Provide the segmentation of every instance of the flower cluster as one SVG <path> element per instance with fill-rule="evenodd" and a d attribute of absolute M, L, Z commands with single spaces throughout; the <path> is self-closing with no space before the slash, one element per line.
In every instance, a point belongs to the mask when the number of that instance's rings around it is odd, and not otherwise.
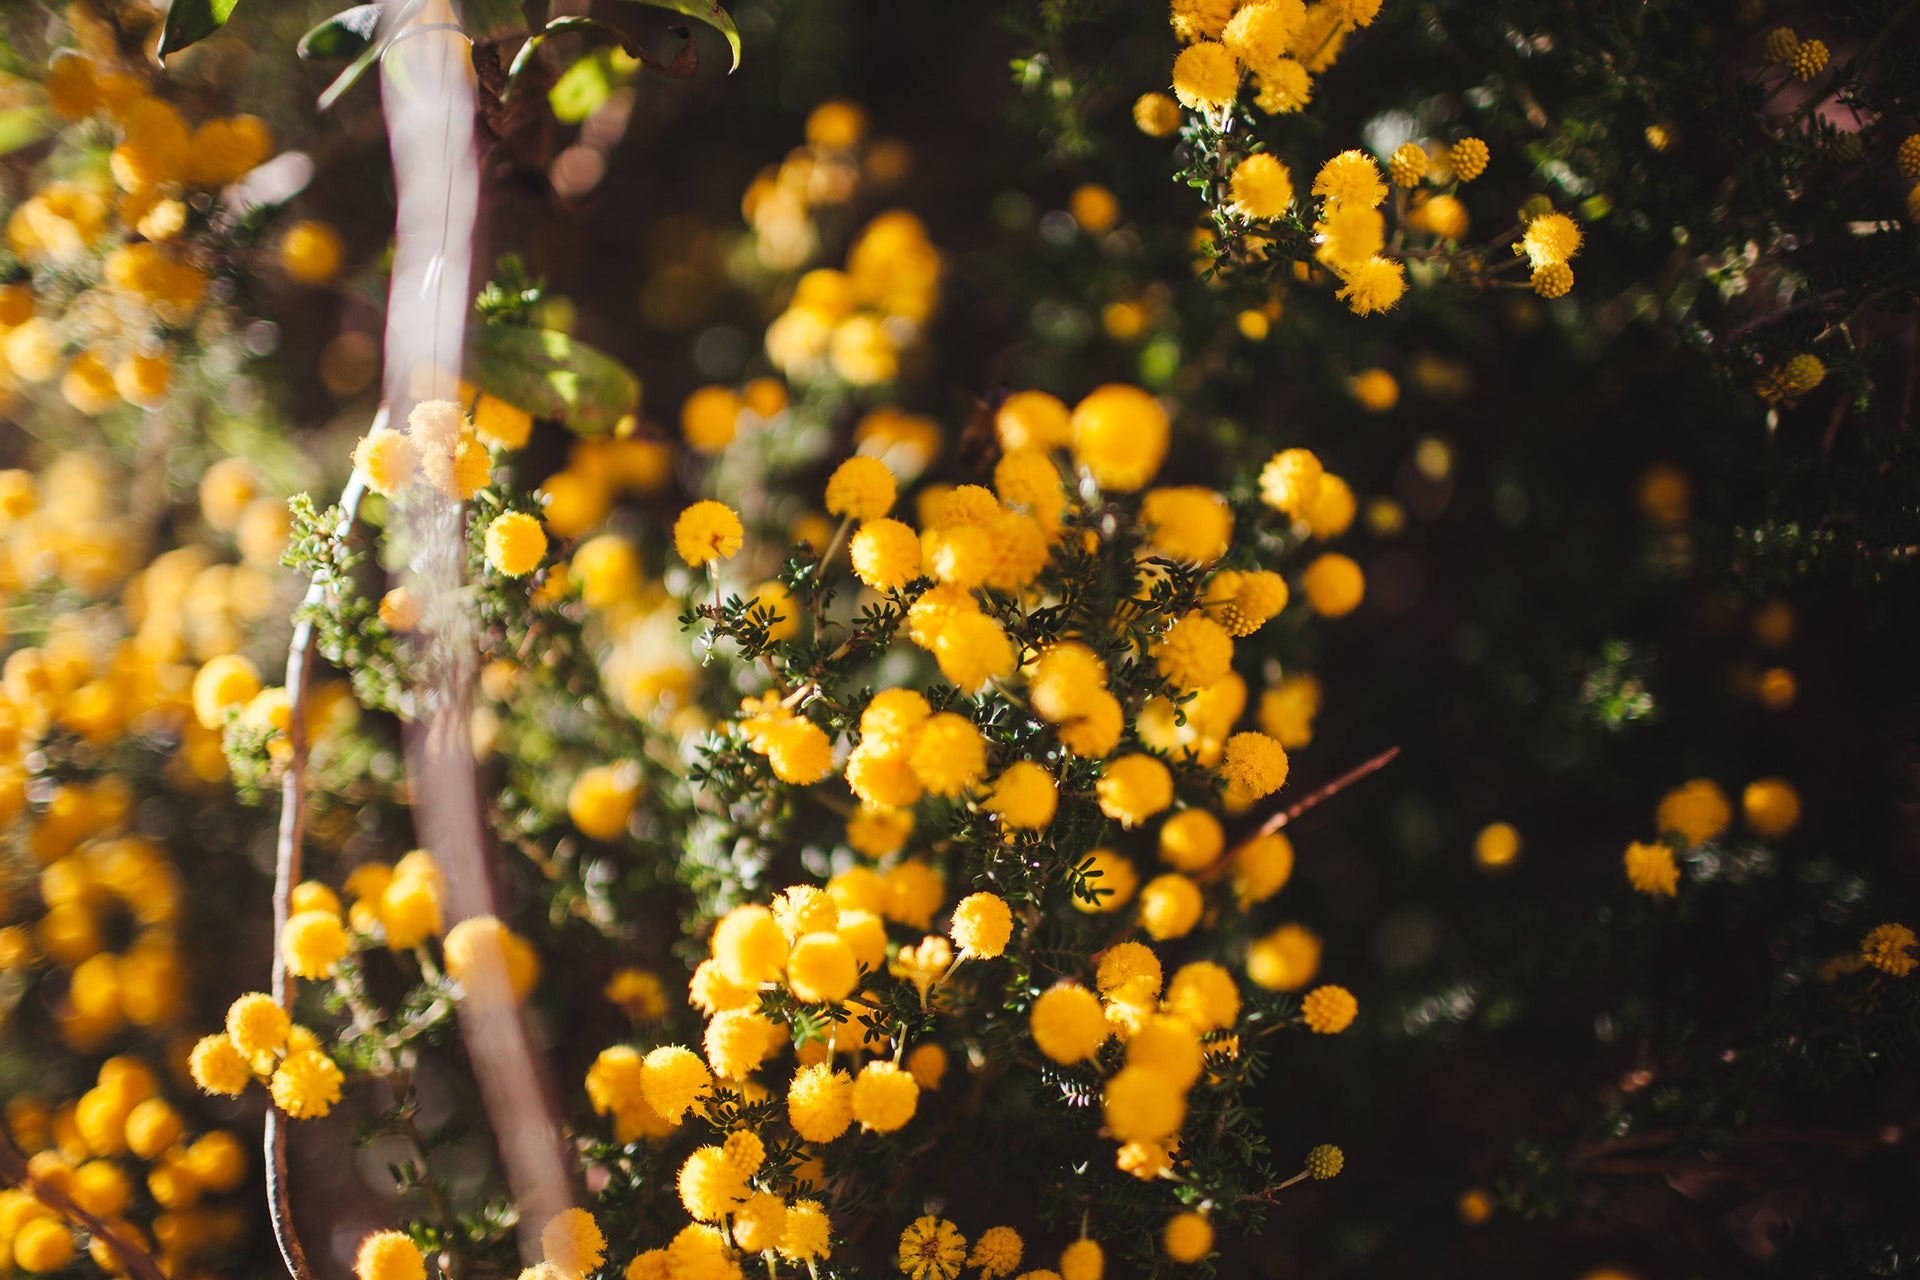
<path fill-rule="evenodd" d="M 1710 779 L 1700 778 L 1685 783 L 1660 799 L 1653 821 L 1661 836 L 1653 842 L 1632 842 L 1622 858 L 1627 878 L 1634 891 L 1655 898 L 1677 896 L 1681 870 L 1676 859 L 1722 836 L 1734 822 L 1734 807 L 1724 791 Z M 1764 840 L 1778 840 L 1790 833 L 1801 821 L 1802 803 L 1797 789 L 1784 778 L 1766 777 L 1751 782 L 1742 792 L 1740 815 L 1750 833 Z"/>

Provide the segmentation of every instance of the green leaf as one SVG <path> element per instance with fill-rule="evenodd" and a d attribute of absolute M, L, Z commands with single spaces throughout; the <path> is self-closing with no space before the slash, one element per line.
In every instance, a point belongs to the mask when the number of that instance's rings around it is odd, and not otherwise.
<path fill-rule="evenodd" d="M 346 60 L 358 57 L 373 43 L 381 16 L 381 4 L 369 3 L 344 10 L 319 23 L 303 36 L 296 47 L 297 56 L 305 60 Z"/>
<path fill-rule="evenodd" d="M 239 0 L 170 0 L 156 56 L 163 62 L 168 56 L 213 34 L 227 23 Z"/>
<path fill-rule="evenodd" d="M 468 329 L 466 377 L 474 386 L 535 416 L 558 419 L 579 435 L 600 435 L 610 430 L 621 418 L 638 410 L 641 386 L 632 371 L 603 352 L 564 333 L 521 325 L 482 323 Z"/>
<path fill-rule="evenodd" d="M 624 69 L 616 64 L 616 50 L 600 49 L 584 55 L 567 68 L 548 92 L 549 103 L 557 119 L 564 124 L 578 124 L 603 105 L 616 87 L 625 83 L 639 63 L 620 55 L 628 65 Z"/>
<path fill-rule="evenodd" d="M 501 95 L 503 100 L 510 99 L 522 73 L 544 41 L 551 36 L 571 31 L 602 33 L 617 41 L 626 53 L 633 55 L 635 51 L 628 47 L 625 35 L 609 24 L 588 17 L 566 16 L 552 20 L 539 32 L 530 37 L 517 52 L 508 69 L 506 90 Z M 603 94 L 576 119 L 583 119 L 605 98 Z"/>
<path fill-rule="evenodd" d="M 715 0 L 633 0 L 633 2 L 673 11 L 698 20 L 720 31 L 728 42 L 732 57 L 732 70 L 737 70 L 741 57 L 741 41 L 736 27 L 728 12 Z"/>
<path fill-rule="evenodd" d="M 54 117 L 48 110 L 35 106 L 0 110 L 0 155 L 6 155 L 37 142 L 52 132 L 55 126 Z"/>

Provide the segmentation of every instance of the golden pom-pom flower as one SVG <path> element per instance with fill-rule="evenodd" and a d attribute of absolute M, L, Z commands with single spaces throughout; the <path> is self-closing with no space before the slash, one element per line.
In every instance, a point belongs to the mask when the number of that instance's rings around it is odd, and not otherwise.
<path fill-rule="evenodd" d="M 744 530 L 739 517 L 729 506 L 713 500 L 702 500 L 691 505 L 682 512 L 675 522 L 673 536 L 676 551 L 687 564 L 697 567 L 715 560 L 729 559 L 739 551 L 744 541 Z"/>
<path fill-rule="evenodd" d="M 1451 146 L 1448 157 L 1451 167 L 1457 179 L 1462 182 L 1472 181 L 1484 172 L 1490 159 L 1490 150 L 1484 141 L 1476 137 L 1470 137 L 1459 140 Z"/>
<path fill-rule="evenodd" d="M 1225 45 L 1210 40 L 1197 42 L 1182 51 L 1175 61 L 1172 72 L 1172 86 L 1176 97 L 1182 105 L 1199 110 L 1216 110 L 1232 102 L 1238 94 L 1240 67 L 1233 54 Z"/>
<path fill-rule="evenodd" d="M 1573 288 L 1575 274 L 1566 262 L 1547 262 L 1535 267 L 1532 271 L 1530 281 L 1533 291 L 1542 298 L 1555 299 L 1566 295 Z"/>
<path fill-rule="evenodd" d="M 324 1118 L 340 1098 L 343 1075 L 338 1066 L 325 1054 L 315 1049 L 301 1049 L 287 1055 L 274 1072 L 269 1085 L 274 1102 L 286 1114 L 296 1119 Z"/>
<path fill-rule="evenodd" d="M 1347 989 L 1336 985 L 1327 985 L 1313 989 L 1302 998 L 1301 1015 L 1303 1022 L 1313 1031 L 1320 1034 L 1336 1034 L 1346 1029 L 1354 1021 L 1358 1011 L 1357 1001 Z"/>

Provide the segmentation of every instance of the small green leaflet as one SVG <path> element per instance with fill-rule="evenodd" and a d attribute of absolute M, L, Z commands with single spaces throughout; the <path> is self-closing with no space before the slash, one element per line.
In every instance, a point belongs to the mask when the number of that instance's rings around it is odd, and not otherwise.
<path fill-rule="evenodd" d="M 721 32 L 725 37 L 731 50 L 732 62 L 731 70 L 737 70 L 741 59 L 741 41 L 736 27 L 728 12 L 715 0 L 632 0 L 635 2 L 676 12 L 703 22 Z"/>
<path fill-rule="evenodd" d="M 536 416 L 557 419 L 579 435 L 604 435 L 623 417 L 637 410 L 640 399 L 640 381 L 627 367 L 601 351 L 562 332 L 515 324 L 483 323 L 470 326 L 467 337 L 466 378 L 480 390 Z"/>
<path fill-rule="evenodd" d="M 168 56 L 213 34 L 226 24 L 236 8 L 238 0 L 170 0 L 156 56 L 163 62 Z"/>

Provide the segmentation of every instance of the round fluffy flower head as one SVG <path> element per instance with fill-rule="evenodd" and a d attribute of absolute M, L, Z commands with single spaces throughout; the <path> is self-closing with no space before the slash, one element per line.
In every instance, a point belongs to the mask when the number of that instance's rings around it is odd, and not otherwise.
<path fill-rule="evenodd" d="M 1799 40 L 1792 28 L 1784 25 L 1774 27 L 1768 31 L 1763 41 L 1763 56 L 1770 62 L 1780 65 L 1788 65 L 1799 45 Z"/>
<path fill-rule="evenodd" d="M 228 1010 L 226 1021 L 227 1034 L 239 1051 L 249 1059 L 275 1053 L 285 1047 L 291 1026 L 290 1018 L 269 995 L 257 992 L 246 994 L 235 1000 Z"/>
<path fill-rule="evenodd" d="M 876 740 L 889 749 L 901 749 L 911 746 L 921 728 L 932 714 L 930 706 L 924 696 L 914 690 L 890 687 L 877 693 L 860 715 L 859 727 L 863 740 Z"/>
<path fill-rule="evenodd" d="M 1225 968 L 1211 961 L 1195 961 L 1181 967 L 1167 986 L 1166 1009 L 1202 1035 L 1231 1026 L 1238 1017 L 1241 1001 L 1238 989 L 1231 975 Z"/>
<path fill-rule="evenodd" d="M 11 1243 L 11 1260 L 30 1273 L 44 1274 L 64 1270 L 73 1260 L 76 1252 L 71 1230 L 65 1222 L 53 1217 L 32 1217 L 19 1224 Z"/>
<path fill-rule="evenodd" d="M 746 1253 L 763 1253 L 777 1248 L 786 1229 L 787 1207 L 779 1197 L 767 1192 L 756 1192 L 734 1213 L 731 1228 L 736 1245 Z M 628 1280 L 636 1280 L 629 1271 Z"/>
<path fill-rule="evenodd" d="M 539 981 L 539 958 L 532 945 L 492 915 L 479 915 L 460 922 L 447 932 L 443 943 L 447 975 L 462 987 L 467 998 L 480 1002 L 524 999 Z"/>
<path fill-rule="evenodd" d="M 1570 266 L 1564 262 L 1547 262 L 1535 267 L 1530 276 L 1531 287 L 1538 296 L 1548 299 L 1557 299 L 1569 293 L 1574 283 L 1574 275 Z"/>
<path fill-rule="evenodd" d="M 1356 265 L 1344 274 L 1344 285 L 1335 295 L 1347 303 L 1354 314 L 1365 315 L 1386 311 L 1394 307 L 1404 295 L 1407 287 L 1404 266 L 1398 260 L 1382 257 L 1372 257 Z"/>
<path fill-rule="evenodd" d="M 1160 860 L 1178 870 L 1191 872 L 1203 870 L 1216 860 L 1224 848 L 1224 834 L 1218 819 L 1205 809 L 1184 809 L 1169 816 L 1160 827 L 1157 844 Z"/>
<path fill-rule="evenodd" d="M 1794 51 L 1788 63 L 1789 68 L 1796 79 L 1807 82 L 1825 68 L 1829 59 L 1829 49 L 1820 39 L 1812 39 L 1800 43 Z"/>
<path fill-rule="evenodd" d="M 1320 246 L 1316 253 L 1317 260 L 1342 275 L 1352 272 L 1379 254 L 1385 245 L 1385 217 L 1379 210 L 1356 204 L 1330 204 L 1323 217 L 1313 228 Z"/>
<path fill-rule="evenodd" d="M 1290 172 L 1284 164 L 1268 153 L 1256 153 L 1241 161 L 1233 171 L 1230 188 L 1232 201 L 1244 216 L 1254 219 L 1272 219 L 1284 216 L 1291 205 L 1294 197 L 1294 188 Z"/>
<path fill-rule="evenodd" d="M 806 1003 L 836 1002 L 851 992 L 858 978 L 858 967 L 851 945 L 837 933 L 820 932 L 806 935 L 795 944 L 787 964 L 787 982 L 795 997 Z"/>
<path fill-rule="evenodd" d="M 903 1127 L 912 1119 L 917 1107 L 919 1087 L 908 1072 L 890 1062 L 874 1061 L 866 1064 L 854 1082 L 852 1092 L 853 1114 L 863 1128 L 879 1132 L 893 1132 Z"/>
<path fill-rule="evenodd" d="M 1336 985 L 1325 985 L 1308 992 L 1302 999 L 1301 1016 L 1306 1025 L 1317 1034 L 1337 1034 L 1351 1025 L 1358 1012 L 1357 1000 L 1347 989 Z"/>
<path fill-rule="evenodd" d="M 832 742 L 826 733 L 811 721 L 798 716 L 783 719 L 769 728 L 765 736 L 766 755 L 778 780 L 796 785 L 809 785 L 825 778 L 832 769 Z"/>
<path fill-rule="evenodd" d="M 1140 518 L 1150 529 L 1150 546 L 1167 558 L 1209 565 L 1225 554 L 1232 537 L 1233 516 L 1223 496 L 1216 491 L 1198 486 L 1177 486 L 1151 489 L 1144 497 Z"/>
<path fill-rule="evenodd" d="M 1674 897 L 1677 893 L 1679 870 L 1671 847 L 1662 840 L 1651 843 L 1633 842 L 1628 845 L 1623 858 L 1626 875 L 1634 890 L 1652 897 Z"/>
<path fill-rule="evenodd" d="M 363 1239 L 356 1254 L 354 1269 L 356 1280 L 426 1280 L 425 1261 L 420 1249 L 402 1232 L 389 1230 L 370 1234 Z"/>
<path fill-rule="evenodd" d="M 1202 110 L 1216 110 L 1233 101 L 1238 94 L 1240 67 L 1233 54 L 1224 44 L 1211 41 L 1201 41 L 1191 45 L 1180 53 L 1173 66 L 1172 85 L 1176 98 L 1186 107 Z"/>
<path fill-rule="evenodd" d="M 1100 1245 L 1092 1240 L 1083 1238 L 1067 1245 L 1060 1254 L 1059 1273 L 1061 1280 L 1103 1280 L 1104 1268 L 1104 1255 Z"/>
<path fill-rule="evenodd" d="M 1782 367 L 1780 374 L 1781 389 L 1786 397 L 1797 397 L 1813 390 L 1824 381 L 1826 374 L 1825 365 L 1818 357 L 1810 353 L 1801 353 L 1789 359 Z"/>
<path fill-rule="evenodd" d="M 1212 1252 L 1214 1233 L 1209 1221 L 1198 1212 L 1186 1211 L 1176 1215 L 1166 1223 L 1162 1233 L 1162 1246 L 1167 1257 L 1174 1262 L 1184 1264 L 1196 1263 Z"/>
<path fill-rule="evenodd" d="M 607 1242 L 591 1213 L 583 1209 L 569 1208 L 554 1216 L 543 1228 L 541 1239 L 544 1260 L 565 1273 L 583 1275 L 598 1269 L 605 1260 Z"/>
<path fill-rule="evenodd" d="M 1270 570 L 1222 570 L 1209 582 L 1204 602 L 1208 614 L 1225 628 L 1229 636 L 1239 638 L 1253 634 L 1284 609 L 1291 595 L 1284 578 Z"/>
<path fill-rule="evenodd" d="M 1776 777 L 1758 779 L 1746 787 L 1742 795 L 1742 813 L 1747 824 L 1756 834 L 1770 838 L 1778 838 L 1790 832 L 1799 822 L 1802 810 L 1799 793 L 1787 780 Z"/>
<path fill-rule="evenodd" d="M 909 757 L 911 768 L 929 792 L 946 797 L 959 796 L 986 774 L 986 742 L 978 729 L 967 719 L 955 713 L 943 712 L 929 717 L 921 729 Z"/>
<path fill-rule="evenodd" d="M 1135 102 L 1133 108 L 1133 118 L 1137 128 L 1146 135 L 1157 138 L 1171 136 L 1179 127 L 1181 117 L 1178 104 L 1167 93 L 1151 92 L 1141 95 Z"/>
<path fill-rule="evenodd" d="M 949 934 L 962 955 L 982 959 L 992 959 L 1002 954 L 1011 936 L 1012 926 L 1011 911 L 1003 898 L 991 893 L 982 892 L 968 895 L 955 906 Z"/>
<path fill-rule="evenodd" d="M 281 935 L 281 951 L 290 971 L 302 979 L 317 980 L 331 977 L 337 965 L 351 950 L 351 941 L 337 914 L 326 911 L 305 911 L 290 916 Z"/>
<path fill-rule="evenodd" d="M 922 569 L 922 546 L 918 535 L 906 523 L 888 518 L 868 520 L 855 533 L 848 548 L 855 575 L 866 585 L 881 591 L 899 590 L 920 576 Z"/>
<path fill-rule="evenodd" d="M 1453 144 L 1449 151 L 1449 161 L 1456 178 L 1462 182 L 1472 181 L 1484 172 L 1490 159 L 1490 150 L 1484 141 L 1476 137 L 1467 137 Z"/>
<path fill-rule="evenodd" d="M 852 1098 L 853 1082 L 846 1072 L 833 1069 L 830 1064 L 823 1063 L 801 1068 L 795 1075 L 789 1087 L 787 1098 L 789 1119 L 796 1134 L 806 1141 L 814 1143 L 830 1142 L 841 1136 L 850 1126 L 854 1117 Z"/>
<path fill-rule="evenodd" d="M 275 1071 L 270 1082 L 270 1091 L 276 1106 L 294 1119 L 321 1118 L 327 1115 L 340 1097 L 343 1077 L 339 1067 L 325 1054 L 315 1049 L 300 1049 L 288 1054 Z"/>
<path fill-rule="evenodd" d="M 1547 212 L 1531 220 L 1527 225 L 1521 246 L 1535 268 L 1550 263 L 1566 263 L 1577 254 L 1582 244 L 1582 233 L 1577 223 L 1567 214 L 1556 212 Z"/>
<path fill-rule="evenodd" d="M 314 285 L 326 284 L 338 273 L 345 252 L 339 236 L 329 224 L 312 221 L 300 221 L 289 226 L 281 238 L 279 252 L 280 265 L 289 277 L 300 283 Z"/>
<path fill-rule="evenodd" d="M 682 1205 L 691 1217 L 700 1222 L 716 1222 L 739 1206 L 750 1194 L 746 1180 L 727 1158 L 723 1148 L 716 1146 L 702 1146 L 691 1153 L 678 1173 L 677 1186 Z"/>
<path fill-rule="evenodd" d="M 677 1124 L 689 1109 L 712 1092 L 713 1080 L 707 1065 L 689 1049 L 675 1044 L 656 1048 L 648 1053 L 642 1063 L 641 1086 L 646 1101 L 662 1118 Z"/>
<path fill-rule="evenodd" d="M 612 841 L 624 833 L 641 790 L 642 777 L 638 768 L 632 761 L 620 761 L 613 764 L 590 766 L 578 775 L 568 792 L 567 808 L 570 819 L 581 832 L 593 840 Z"/>
<path fill-rule="evenodd" d="M 548 542 L 546 535 L 535 517 L 525 512 L 509 511 L 495 517 L 488 526 L 485 536 L 485 553 L 487 561 L 495 570 L 510 577 L 521 577 L 533 571 L 546 554 Z"/>
<path fill-rule="evenodd" d="M 1199 1031 L 1179 1017 L 1151 1013 L 1151 1001 L 1140 1001 L 1148 1012 L 1127 1042 L 1127 1065 L 1151 1068 L 1164 1076 L 1183 1092 L 1196 1082 L 1204 1068 L 1205 1053 Z"/>
<path fill-rule="evenodd" d="M 1914 970 L 1917 962 L 1914 953 L 1917 940 L 1913 930 L 1900 923 L 1887 923 L 1874 928 L 1863 939 L 1860 952 L 1861 958 L 1867 965 L 1895 977 L 1905 977 Z"/>
<path fill-rule="evenodd" d="M 912 1280 L 953 1280 L 966 1264 L 967 1242 L 956 1226 L 948 1221 L 927 1215 L 917 1219 L 904 1230 L 899 1239 L 897 1253 L 899 1269 Z"/>
<path fill-rule="evenodd" d="M 1690 846 L 1699 845 L 1721 834 L 1730 823 L 1732 816 L 1731 806 L 1723 791 L 1710 779 L 1693 779 L 1668 793 L 1660 802 L 1655 815 L 1655 828 L 1663 833 L 1676 833 Z"/>
<path fill-rule="evenodd" d="M 1055 722 L 1072 718 L 1090 697 L 1106 689 L 1107 673 L 1104 663 L 1090 648 L 1075 641 L 1048 646 L 1035 660 L 1030 675 L 1030 691 L 1035 709 L 1044 717 Z"/>
<path fill-rule="evenodd" d="M 728 1133 L 722 1144 L 722 1149 L 731 1164 L 743 1178 L 751 1178 L 763 1166 L 765 1159 L 765 1146 L 761 1138 L 751 1130 L 742 1129 Z"/>
<path fill-rule="evenodd" d="M 1030 761 L 1016 761 L 995 779 L 986 801 L 987 810 L 1007 828 L 1036 830 L 1046 827 L 1052 820 L 1057 807 L 1057 788 L 1053 778 L 1042 766 Z"/>
<path fill-rule="evenodd" d="M 1325 163 L 1316 176 L 1312 188 L 1312 194 L 1330 203 L 1355 204 L 1376 209 L 1386 198 L 1387 186 L 1374 159 L 1361 150 L 1351 149 L 1340 153 Z"/>
<path fill-rule="evenodd" d="M 1177 873 L 1166 873 L 1151 880 L 1141 889 L 1139 910 L 1142 927 L 1157 941 L 1180 937 L 1190 933 L 1199 920 L 1204 905 L 1202 894 L 1193 880 Z"/>
<path fill-rule="evenodd" d="M 1111 997 L 1120 992 L 1140 990 L 1157 999 L 1162 982 L 1163 970 L 1157 955 L 1143 943 L 1125 941 L 1114 945 L 1102 954 L 1096 970 L 1096 984 L 1102 994 Z"/>
<path fill-rule="evenodd" d="M 1474 855 L 1476 863 L 1484 869 L 1493 870 L 1509 866 L 1519 858 L 1523 842 L 1517 829 L 1508 823 L 1497 822 L 1482 829 L 1475 838 Z"/>
<path fill-rule="evenodd" d="M 879 459 L 857 454 L 840 464 L 828 481 L 825 492 L 825 506 L 829 513 L 865 521 L 886 516 L 892 508 L 897 495 L 897 485 L 892 472 Z"/>
<path fill-rule="evenodd" d="M 384 431 L 362 438 L 355 447 L 353 459 L 356 470 L 366 477 L 368 486 L 382 496 L 393 497 L 412 482 L 418 465 L 418 455 L 412 442 L 406 435 L 396 431 Z"/>
<path fill-rule="evenodd" d="M 1137 826 L 1168 807 L 1172 803 L 1173 785 L 1171 774 L 1166 765 L 1154 757 L 1143 753 L 1132 753 L 1109 762 L 1095 788 L 1102 813 L 1128 827 Z"/>
<path fill-rule="evenodd" d="M 1296 519 L 1304 519 L 1318 496 L 1325 472 L 1318 456 L 1306 449 L 1290 448 L 1275 453 L 1264 466 L 1259 477 L 1259 485 L 1263 502 L 1268 506 Z"/>
<path fill-rule="evenodd" d="M 1051 1060 L 1068 1065 L 1090 1059 L 1110 1035 L 1110 1030 L 1098 997 L 1083 987 L 1069 983 L 1052 987 L 1035 1001 L 1030 1012 L 1030 1030 L 1036 1046 Z"/>
<path fill-rule="evenodd" d="M 869 858 L 878 859 L 899 851 L 913 831 L 914 822 L 911 810 L 863 804 L 848 820 L 846 826 L 846 842 L 855 851 Z"/>
<path fill-rule="evenodd" d="M 1896 149 L 1896 166 L 1902 177 L 1909 181 L 1920 182 L 1920 132 L 1905 137 Z"/>
<path fill-rule="evenodd" d="M 784 1030 L 752 1008 L 736 1008 L 715 1014 L 708 1025 L 703 1042 L 709 1064 L 718 1076 L 737 1081 L 754 1071 L 779 1044 Z"/>
<path fill-rule="evenodd" d="M 1337 1176 L 1344 1168 L 1344 1154 L 1340 1148 L 1331 1144 L 1321 1144 L 1310 1149 L 1305 1157 L 1304 1168 L 1310 1177 L 1316 1180 L 1326 1180 Z"/>
<path fill-rule="evenodd" d="M 1016 667 L 1015 649 L 1001 624 L 995 619 L 980 613 L 962 613 L 951 618 L 935 637 L 934 653 L 942 674 L 965 693 L 976 693 L 991 680 L 1010 676 Z"/>
<path fill-rule="evenodd" d="M 808 1199 L 793 1202 L 787 1209 L 784 1231 L 777 1249 L 782 1258 L 803 1265 L 809 1261 L 827 1256 L 831 1226 L 827 1214 L 819 1202 Z"/>
<path fill-rule="evenodd" d="M 1011 1275 L 1019 1265 L 1024 1247 L 1021 1237 L 1012 1227 L 996 1226 L 986 1230 L 977 1238 L 966 1265 L 979 1268 L 983 1280 L 994 1280 Z"/>
<path fill-rule="evenodd" d="M 1302 578 L 1302 585 L 1310 607 L 1323 617 L 1338 618 L 1352 612 L 1363 600 L 1365 588 L 1364 574 L 1356 562 L 1343 554 L 1329 553 L 1317 557 L 1306 569 Z"/>
<path fill-rule="evenodd" d="M 1263 112 L 1272 115 L 1293 113 L 1301 110 L 1310 102 L 1312 93 L 1312 78 L 1307 66 L 1293 58 L 1279 58 L 1259 69 L 1254 78 L 1256 90 L 1255 105 Z"/>
<path fill-rule="evenodd" d="M 1170 423 L 1164 407 L 1144 390 L 1122 384 L 1108 384 L 1095 389 L 1077 404 L 1071 416 L 1073 454 L 1077 463 L 1086 469 L 1103 489 L 1120 492 L 1135 492 L 1150 482 L 1163 463 L 1169 445 Z"/>
<path fill-rule="evenodd" d="M 730 982 L 743 987 L 752 987 L 778 979 L 785 966 L 788 948 L 787 940 L 768 907 L 749 904 L 735 908 L 719 921 L 712 938 L 712 954 L 722 973 Z"/>
<path fill-rule="evenodd" d="M 1389 158 L 1388 165 L 1389 173 L 1395 185 L 1404 188 L 1412 188 L 1418 186 L 1428 169 L 1429 158 L 1425 148 L 1415 142 L 1410 141 L 1397 148 Z"/>
<path fill-rule="evenodd" d="M 1258 0 L 1239 9 L 1221 32 L 1221 40 L 1247 67 L 1256 71 L 1262 70 L 1284 56 L 1306 17 L 1304 0 Z"/>
<path fill-rule="evenodd" d="M 1186 1105 L 1183 1093 L 1174 1080 L 1154 1068 L 1129 1064 L 1107 1081 L 1103 1091 L 1103 1117 L 1109 1133 L 1121 1142 L 1160 1143 L 1178 1133 L 1185 1118 Z"/>
<path fill-rule="evenodd" d="M 696 567 L 718 559 L 730 559 L 743 546 L 744 530 L 738 515 L 725 504 L 711 500 L 702 500 L 691 505 L 682 512 L 675 522 L 673 533 L 676 550 L 685 562 Z"/>
<path fill-rule="evenodd" d="M 1202 611 L 1194 611 L 1177 620 L 1160 639 L 1153 651 L 1158 670 L 1180 692 L 1191 692 L 1217 684 L 1228 675 L 1232 667 L 1233 643 L 1225 628 Z"/>
<path fill-rule="evenodd" d="M 1263 733 L 1249 731 L 1232 734 L 1226 741 L 1219 772 L 1227 784 L 1230 798 L 1259 799 L 1279 789 L 1286 781 L 1289 771 L 1289 761 L 1286 751 L 1277 740 Z"/>
<path fill-rule="evenodd" d="M 248 1058 L 234 1044 L 230 1037 L 223 1033 L 203 1037 L 194 1045 L 189 1061 L 189 1070 L 196 1086 L 206 1093 L 239 1096 L 252 1078 Z"/>
<path fill-rule="evenodd" d="M 929 1041 L 916 1046 L 906 1057 L 905 1066 L 923 1092 L 938 1092 L 948 1067 L 948 1056 L 944 1048 L 936 1043 Z"/>
<path fill-rule="evenodd" d="M 1267 990 L 1295 991 L 1304 988 L 1317 972 L 1322 946 L 1320 938 L 1299 924 L 1286 924 L 1253 943 L 1249 949 L 1247 963 L 1249 979 Z"/>

